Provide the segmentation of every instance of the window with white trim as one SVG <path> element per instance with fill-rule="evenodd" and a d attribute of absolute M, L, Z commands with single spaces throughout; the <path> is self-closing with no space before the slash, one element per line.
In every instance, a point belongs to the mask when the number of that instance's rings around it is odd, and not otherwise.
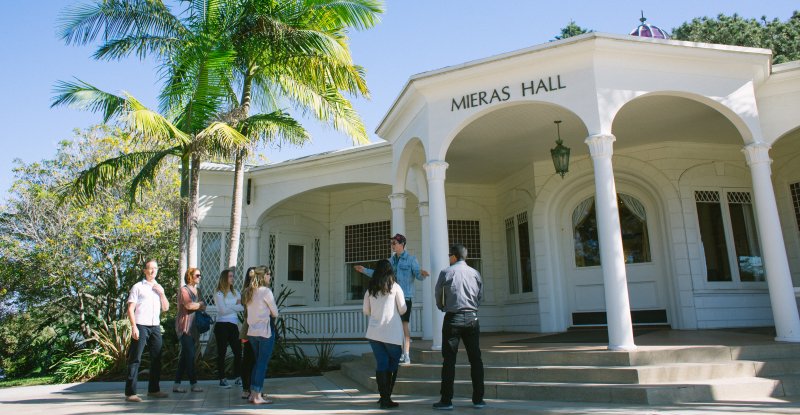
<path fill-rule="evenodd" d="M 508 268 L 509 290 L 510 294 L 524 293 L 533 291 L 533 265 L 530 250 L 530 240 L 528 223 L 527 218 L 527 212 L 523 212 L 505 219 L 506 231 L 507 262 Z"/>
<path fill-rule="evenodd" d="M 715 189 L 713 190 L 699 190 L 694 192 L 707 278 L 707 282 L 753 282 L 764 281 L 765 276 L 753 208 L 751 192 L 735 189 Z"/>
<path fill-rule="evenodd" d="M 651 258 L 647 220 L 647 213 L 643 204 L 635 197 L 622 193 L 617 193 L 617 200 L 625 263 L 630 264 L 651 262 Z M 573 209 L 572 219 L 575 261 L 576 267 L 601 266 L 600 253 L 600 248 L 597 225 L 598 221 L 595 208 L 595 200 L 593 196 L 584 200 Z"/>

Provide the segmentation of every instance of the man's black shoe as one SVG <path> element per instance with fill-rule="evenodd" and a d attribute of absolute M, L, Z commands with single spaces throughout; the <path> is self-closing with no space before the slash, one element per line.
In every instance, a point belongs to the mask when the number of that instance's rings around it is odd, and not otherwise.
<path fill-rule="evenodd" d="M 433 404 L 433 409 L 438 410 L 450 410 L 454 409 L 453 404 L 451 403 L 438 402 Z"/>

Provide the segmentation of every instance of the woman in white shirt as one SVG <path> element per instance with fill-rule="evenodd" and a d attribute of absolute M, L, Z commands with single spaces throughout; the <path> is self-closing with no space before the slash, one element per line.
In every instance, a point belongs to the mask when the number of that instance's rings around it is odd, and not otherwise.
<path fill-rule="evenodd" d="M 231 387 L 225 377 L 225 360 L 228 346 L 232 349 L 234 361 L 233 374 L 234 383 L 238 385 L 241 383 L 241 368 L 242 352 L 238 326 L 239 320 L 238 313 L 244 311 L 240 298 L 241 294 L 233 287 L 234 281 L 234 272 L 227 269 L 221 272 L 215 296 L 215 302 L 217 309 L 217 318 L 214 328 L 217 350 L 217 370 L 220 387 L 227 389 Z"/>
<path fill-rule="evenodd" d="M 380 395 L 380 408 L 385 409 L 400 406 L 390 399 L 396 378 L 404 338 L 401 315 L 405 313 L 407 308 L 403 291 L 396 282 L 392 266 L 390 262 L 386 259 L 378 261 L 372 277 L 369 281 L 368 291 L 364 294 L 363 311 L 369 318 L 368 327 L 365 337 L 369 340 L 376 362 L 376 379 Z"/>
<path fill-rule="evenodd" d="M 264 399 L 261 393 L 266 372 L 272 353 L 274 343 L 272 339 L 273 334 L 270 327 L 270 318 L 278 318 L 278 312 L 273 293 L 268 287 L 270 282 L 271 276 L 270 270 L 263 265 L 255 269 L 255 274 L 250 283 L 243 291 L 242 302 L 247 307 L 248 341 L 254 353 L 255 361 L 251 374 L 250 394 L 249 401 L 255 404 L 262 404 L 273 403 L 268 399 Z"/>

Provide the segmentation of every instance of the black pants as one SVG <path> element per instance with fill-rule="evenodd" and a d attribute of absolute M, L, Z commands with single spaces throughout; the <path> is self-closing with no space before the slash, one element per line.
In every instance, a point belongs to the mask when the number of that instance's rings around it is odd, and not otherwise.
<path fill-rule="evenodd" d="M 161 353 L 162 345 L 162 334 L 159 326 L 148 326 L 136 324 L 140 335 L 138 340 L 131 340 L 129 347 L 127 359 L 128 372 L 126 381 L 125 392 L 126 396 L 137 395 L 136 390 L 138 375 L 142 357 L 145 347 L 149 345 L 149 352 L 151 360 L 148 387 L 148 393 L 160 392 Z"/>
<path fill-rule="evenodd" d="M 225 379 L 225 359 L 228 345 L 233 352 L 234 364 L 233 379 L 241 376 L 242 353 L 238 327 L 236 324 L 227 322 L 217 322 L 214 326 L 214 333 L 216 341 L 217 351 L 217 369 L 218 379 Z"/>
<path fill-rule="evenodd" d="M 251 346 L 248 341 L 247 343 L 243 344 L 243 361 L 242 363 L 243 369 L 241 373 L 242 381 L 242 385 L 243 391 L 249 391 L 251 382 L 251 375 L 253 367 L 255 363 L 255 356 Z"/>
<path fill-rule="evenodd" d="M 473 403 L 482 402 L 484 394 L 484 372 L 479 343 L 480 330 L 477 312 L 445 313 L 442 330 L 442 355 L 444 360 L 441 374 L 442 378 L 440 394 L 441 394 L 441 402 L 448 403 L 452 402 L 456 360 L 460 341 L 463 340 L 470 364 L 473 391 L 472 398 Z"/>

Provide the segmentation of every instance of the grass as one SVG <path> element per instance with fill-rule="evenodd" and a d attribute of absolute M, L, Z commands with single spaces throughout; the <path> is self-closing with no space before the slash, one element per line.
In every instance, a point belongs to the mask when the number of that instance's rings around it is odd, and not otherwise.
<path fill-rule="evenodd" d="M 23 386 L 27 386 L 44 385 L 51 384 L 55 383 L 55 376 L 40 376 L 38 377 L 34 377 L 14 379 L 6 379 L 0 380 L 0 388 L 14 387 Z"/>

